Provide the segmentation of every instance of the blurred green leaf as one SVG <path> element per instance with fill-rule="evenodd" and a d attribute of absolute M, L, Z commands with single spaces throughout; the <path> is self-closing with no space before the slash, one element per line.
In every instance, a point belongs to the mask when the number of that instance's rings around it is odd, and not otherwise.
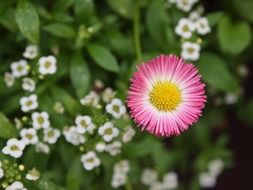
<path fill-rule="evenodd" d="M 222 11 L 216 11 L 218 12 L 213 12 L 206 15 L 207 20 L 208 18 L 209 24 L 211 27 L 212 27 L 219 23 L 219 22 L 222 18 L 224 14 Z"/>
<path fill-rule="evenodd" d="M 119 71 L 119 67 L 116 59 L 112 53 L 109 50 L 102 46 L 95 44 L 90 44 L 92 45 L 88 45 L 88 51 L 90 55 L 96 63 L 106 70 L 114 72 L 118 72 Z"/>
<path fill-rule="evenodd" d="M 75 0 L 74 3 L 74 8 L 75 14 L 78 20 L 79 19 L 80 21 L 84 20 L 88 20 L 91 16 L 94 13 L 95 9 L 94 1 L 92 0 Z"/>
<path fill-rule="evenodd" d="M 72 6 L 74 2 L 74 0 L 54 0 L 53 3 L 54 3 L 53 5 L 53 9 L 56 11 L 64 11 Z"/>
<path fill-rule="evenodd" d="M 156 44 L 162 47 L 166 44 L 166 33 L 165 33 L 167 29 L 166 28 L 168 24 L 168 16 L 165 10 L 164 1 L 162 0 L 155 0 L 157 1 L 152 1 L 149 5 L 146 15 L 146 25 L 149 33 L 152 38 Z"/>
<path fill-rule="evenodd" d="M 129 19 L 133 18 L 134 10 L 134 1 L 132 0 L 116 0 L 118 1 L 112 0 L 106 0 L 109 6 L 116 12 L 122 16 Z"/>
<path fill-rule="evenodd" d="M 253 1 L 251 0 L 232 0 L 233 3 L 235 8 L 241 16 L 247 19 L 252 22 L 253 22 Z"/>
<path fill-rule="evenodd" d="M 247 22 L 243 21 L 234 24 L 228 16 L 224 16 L 221 20 L 218 25 L 218 40 L 221 50 L 225 53 L 236 55 L 240 53 L 246 49 L 250 44 L 251 40 L 251 31 L 250 26 Z"/>
<path fill-rule="evenodd" d="M 76 33 L 74 29 L 69 25 L 61 23 L 53 23 L 49 24 L 45 26 L 44 25 L 44 30 L 58 37 L 70 39 L 75 37 Z"/>
<path fill-rule="evenodd" d="M 237 93 L 240 89 L 240 86 L 238 82 L 234 76 L 230 73 L 226 65 L 226 62 L 222 59 L 216 55 L 211 53 L 202 53 L 200 59 L 196 65 L 199 69 L 200 73 L 203 77 L 204 81 L 206 82 L 211 86 L 220 90 L 224 91 L 228 91 Z"/>
<path fill-rule="evenodd" d="M 58 12 L 54 14 L 53 17 L 53 18 L 56 22 L 69 23 L 74 21 L 74 18 L 67 13 L 59 12 Z"/>
<path fill-rule="evenodd" d="M 79 155 L 75 160 L 73 160 L 71 165 L 67 174 L 67 180 L 66 178 L 67 184 L 67 186 L 68 190 L 79 190 L 80 188 L 81 183 L 83 179 L 82 180 L 83 169 L 80 159 Z"/>
<path fill-rule="evenodd" d="M 15 10 L 12 8 L 8 8 L 8 10 L 6 10 L 2 13 L 0 15 L 0 23 L 9 30 L 13 32 L 17 30 L 17 25 L 15 21 Z"/>
<path fill-rule="evenodd" d="M 86 94 L 89 89 L 90 83 L 90 72 L 86 62 L 80 53 L 76 53 L 72 58 L 70 66 L 70 78 L 73 85 L 76 91 L 76 93 L 79 98 L 83 98 Z"/>
<path fill-rule="evenodd" d="M 14 127 L 10 122 L 6 116 L 2 113 L 0 111 L 0 137 L 3 138 L 7 139 L 9 138 L 16 137 L 17 133 L 16 129 Z"/>
<path fill-rule="evenodd" d="M 238 115 L 241 120 L 245 122 L 252 127 L 253 127 L 253 119 L 252 115 L 253 111 L 253 100 L 252 100 L 248 102 L 247 103 L 240 106 L 238 110 Z"/>
<path fill-rule="evenodd" d="M 32 4 L 27 0 L 19 0 L 18 3 L 15 15 L 16 21 L 19 28 L 22 34 L 29 40 L 34 43 L 38 43 L 39 39 L 39 26 L 40 24 L 39 17 L 36 10 Z"/>

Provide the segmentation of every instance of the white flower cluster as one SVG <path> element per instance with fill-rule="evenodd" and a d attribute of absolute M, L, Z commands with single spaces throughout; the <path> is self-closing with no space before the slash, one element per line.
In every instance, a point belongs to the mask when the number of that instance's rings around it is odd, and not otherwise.
<path fill-rule="evenodd" d="M 202 8 L 198 8 L 190 13 L 189 14 L 188 18 L 181 18 L 178 22 L 177 26 L 175 28 L 175 33 L 182 38 L 183 43 L 182 44 L 181 56 L 185 59 L 191 61 L 195 61 L 199 59 L 200 55 L 201 46 L 202 40 L 198 35 L 202 36 L 207 34 L 211 32 L 211 29 L 208 22 L 207 18 L 202 16 L 203 12 L 203 8 L 201 7 Z M 170 1 L 170 3 L 176 3 L 177 7 L 182 10 L 186 12 L 188 12 L 192 9 L 193 5 L 197 3 L 199 1 L 197 0 L 176 0 L 173 2 Z"/>
<path fill-rule="evenodd" d="M 130 163 L 126 160 L 122 160 L 118 162 L 114 165 L 114 166 L 112 179 L 111 184 L 113 188 L 119 188 L 121 186 L 125 185 L 127 181 L 127 175 L 130 169 L 129 164 Z"/>
<path fill-rule="evenodd" d="M 220 159 L 214 159 L 216 160 L 212 160 L 208 165 L 208 171 L 206 172 L 201 172 L 199 175 L 199 183 L 202 188 L 211 188 L 215 186 L 216 184 L 216 180 L 219 175 L 220 175 L 224 168 L 224 162 Z"/>
<path fill-rule="evenodd" d="M 151 187 L 148 189 L 153 190 L 169 190 L 176 189 L 178 186 L 178 177 L 176 173 L 172 171 L 167 173 L 163 176 L 163 180 L 161 181 L 158 180 L 158 175 L 157 171 L 154 170 L 149 168 L 147 168 L 143 170 L 141 178 L 141 182 L 145 185 Z"/>

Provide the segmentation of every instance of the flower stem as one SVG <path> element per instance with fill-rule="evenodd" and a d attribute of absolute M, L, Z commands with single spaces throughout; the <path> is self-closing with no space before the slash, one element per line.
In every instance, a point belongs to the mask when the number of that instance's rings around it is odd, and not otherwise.
<path fill-rule="evenodd" d="M 141 45 L 140 40 L 140 33 L 139 29 L 140 23 L 139 25 L 140 13 L 140 1 L 138 0 L 136 0 L 135 3 L 134 17 L 133 24 L 134 43 L 135 47 L 136 54 L 138 62 L 139 63 L 143 62 L 142 61 Z"/>

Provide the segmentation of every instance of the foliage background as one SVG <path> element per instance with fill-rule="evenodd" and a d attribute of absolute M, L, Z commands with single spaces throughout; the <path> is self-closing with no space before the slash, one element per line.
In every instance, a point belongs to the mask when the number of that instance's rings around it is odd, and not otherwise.
<path fill-rule="evenodd" d="M 129 80 L 137 62 L 141 60 L 146 60 L 162 53 L 167 54 L 171 53 L 180 54 L 180 45 L 178 37 L 174 33 L 174 28 L 179 18 L 183 17 L 184 13 L 174 8 L 166 8 L 164 0 L 119 0 L 115 1 L 111 0 L 57 0 L 53 1 L 21 0 L 0 0 L 0 35 L 1 39 L 0 48 L 0 72 L 4 73 L 8 69 L 11 62 L 20 58 L 25 46 L 31 43 L 39 44 L 41 55 L 54 54 L 58 56 L 58 72 L 45 83 L 40 84 L 36 92 L 40 95 L 41 106 L 50 113 L 51 105 L 53 101 L 59 100 L 63 102 L 70 117 L 75 115 L 80 110 L 77 100 L 87 94 L 89 90 L 93 88 L 93 80 L 98 79 L 117 90 L 117 96 L 124 99 L 129 84 Z M 238 68 L 242 65 L 247 66 L 251 63 L 253 47 L 251 43 L 253 15 L 253 2 L 249 0 L 223 0 L 218 2 L 201 1 L 207 10 L 206 15 L 212 27 L 212 32 L 202 40 L 204 40 L 200 59 L 195 63 L 207 84 L 208 103 L 204 111 L 204 115 L 196 125 L 180 136 L 167 139 L 157 139 L 147 134 L 137 134 L 134 141 L 123 148 L 123 157 L 131 160 L 130 182 L 134 184 L 135 189 L 143 188 L 139 182 L 139 178 L 142 168 L 146 166 L 154 167 L 161 174 L 172 169 L 179 173 L 180 189 L 200 189 L 197 178 L 199 172 L 205 170 L 211 159 L 220 158 L 224 161 L 226 168 L 233 167 L 233 150 L 228 149 L 230 120 L 231 109 L 234 116 L 249 127 L 253 125 L 253 100 L 248 88 L 244 89 L 246 83 L 251 78 L 250 73 L 246 78 L 239 75 Z M 67 189 L 71 190 L 84 189 L 110 189 L 110 179 L 114 160 L 107 158 L 103 161 L 104 168 L 91 174 L 83 170 L 76 152 L 61 139 L 51 155 L 37 155 L 33 149 L 28 150 L 21 161 L 28 167 L 36 166 L 41 171 L 43 178 L 35 185 L 37 189 Z M 18 89 L 18 85 L 10 89 L 5 86 L 2 73 L 0 80 L 0 111 L 11 120 L 15 117 L 20 115 L 18 101 L 24 94 Z M 0 136 L 5 139 L 16 134 L 4 125 L 3 115 L 0 119 Z M 240 97 L 235 105 L 225 105 L 224 98 L 228 92 Z M 61 126 L 65 119 L 58 118 L 57 128 Z M 6 142 L 1 139 L 1 146 Z"/>

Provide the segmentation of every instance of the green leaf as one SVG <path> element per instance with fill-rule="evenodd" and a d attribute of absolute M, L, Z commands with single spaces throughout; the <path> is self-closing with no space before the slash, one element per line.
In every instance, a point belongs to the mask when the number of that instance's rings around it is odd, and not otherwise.
<path fill-rule="evenodd" d="M 76 53 L 72 58 L 70 68 L 70 78 L 73 85 L 76 91 L 77 96 L 80 98 L 84 97 L 88 90 L 90 85 L 90 72 L 86 62 L 81 55 L 82 54 Z"/>
<path fill-rule="evenodd" d="M 112 53 L 109 50 L 102 46 L 95 44 L 90 44 L 92 45 L 88 45 L 88 51 L 90 55 L 96 63 L 106 70 L 114 72 L 118 72 L 119 71 L 119 67 L 116 59 Z"/>
<path fill-rule="evenodd" d="M 245 122 L 252 127 L 253 127 L 253 119 L 252 115 L 253 111 L 253 100 L 250 101 L 243 105 L 239 108 L 238 113 L 240 119 Z"/>
<path fill-rule="evenodd" d="M 236 79 L 229 71 L 224 60 L 217 56 L 217 55 L 210 53 L 202 53 L 200 59 L 196 65 L 199 69 L 200 73 L 203 77 L 204 81 L 208 83 L 211 86 L 220 90 L 224 91 L 228 91 L 237 93 L 240 89 L 240 85 L 239 85 L 237 80 Z"/>
<path fill-rule="evenodd" d="M 166 33 L 165 33 L 167 29 L 166 28 L 168 24 L 168 16 L 165 10 L 164 1 L 160 0 L 156 0 L 151 2 L 148 8 L 146 16 L 146 23 L 148 31 L 150 35 L 156 44 L 160 46 L 160 47 L 164 47 L 164 45 L 166 41 Z"/>
<path fill-rule="evenodd" d="M 219 22 L 223 16 L 224 14 L 223 12 L 219 11 L 215 12 L 213 12 L 206 15 L 206 17 L 208 20 L 210 26 L 212 27 L 219 23 Z"/>
<path fill-rule="evenodd" d="M 222 18 L 218 25 L 218 40 L 221 50 L 225 53 L 232 54 L 230 55 L 235 55 L 239 54 L 245 50 L 250 44 L 251 40 L 251 32 L 250 25 L 246 22 L 242 21 L 237 23 L 233 23 L 228 16 Z"/>
<path fill-rule="evenodd" d="M 134 12 L 134 1 L 132 0 L 116 0 L 118 1 L 112 0 L 106 0 L 109 6 L 116 12 L 122 16 L 129 19 L 133 18 Z"/>
<path fill-rule="evenodd" d="M 239 14 L 244 18 L 247 19 L 252 22 L 253 22 L 253 1 L 251 0 L 242 0 L 244 1 L 238 0 L 232 0 L 233 3 L 235 8 L 238 12 L 235 12 Z"/>
<path fill-rule="evenodd" d="M 22 34 L 29 40 L 34 43 L 38 43 L 39 39 L 39 26 L 40 24 L 39 17 L 35 8 L 34 7 L 29 1 L 25 0 L 20 0 L 19 2 L 18 0 L 17 10 L 16 8 L 15 16 L 17 24 Z"/>
<path fill-rule="evenodd" d="M 53 23 L 46 25 L 44 28 L 44 30 L 56 36 L 61 38 L 65 38 L 70 39 L 75 37 L 76 33 L 74 29 L 69 25 L 60 23 Z"/>
<path fill-rule="evenodd" d="M 78 156 L 72 163 L 69 169 L 68 173 L 66 177 L 67 177 L 67 186 L 68 190 L 79 190 L 80 188 L 81 183 L 83 179 L 82 180 L 83 168 L 80 161 L 80 157 Z"/>
<path fill-rule="evenodd" d="M 86 20 L 90 19 L 91 15 L 95 14 L 94 13 L 95 8 L 94 1 L 92 0 L 75 0 L 74 3 L 74 8 L 75 14 L 77 19 L 82 20 Z"/>
<path fill-rule="evenodd" d="M 17 133 L 16 129 L 14 127 L 10 122 L 6 116 L 2 113 L 0 111 L 0 137 L 3 138 L 7 139 L 9 138 L 16 137 Z"/>

